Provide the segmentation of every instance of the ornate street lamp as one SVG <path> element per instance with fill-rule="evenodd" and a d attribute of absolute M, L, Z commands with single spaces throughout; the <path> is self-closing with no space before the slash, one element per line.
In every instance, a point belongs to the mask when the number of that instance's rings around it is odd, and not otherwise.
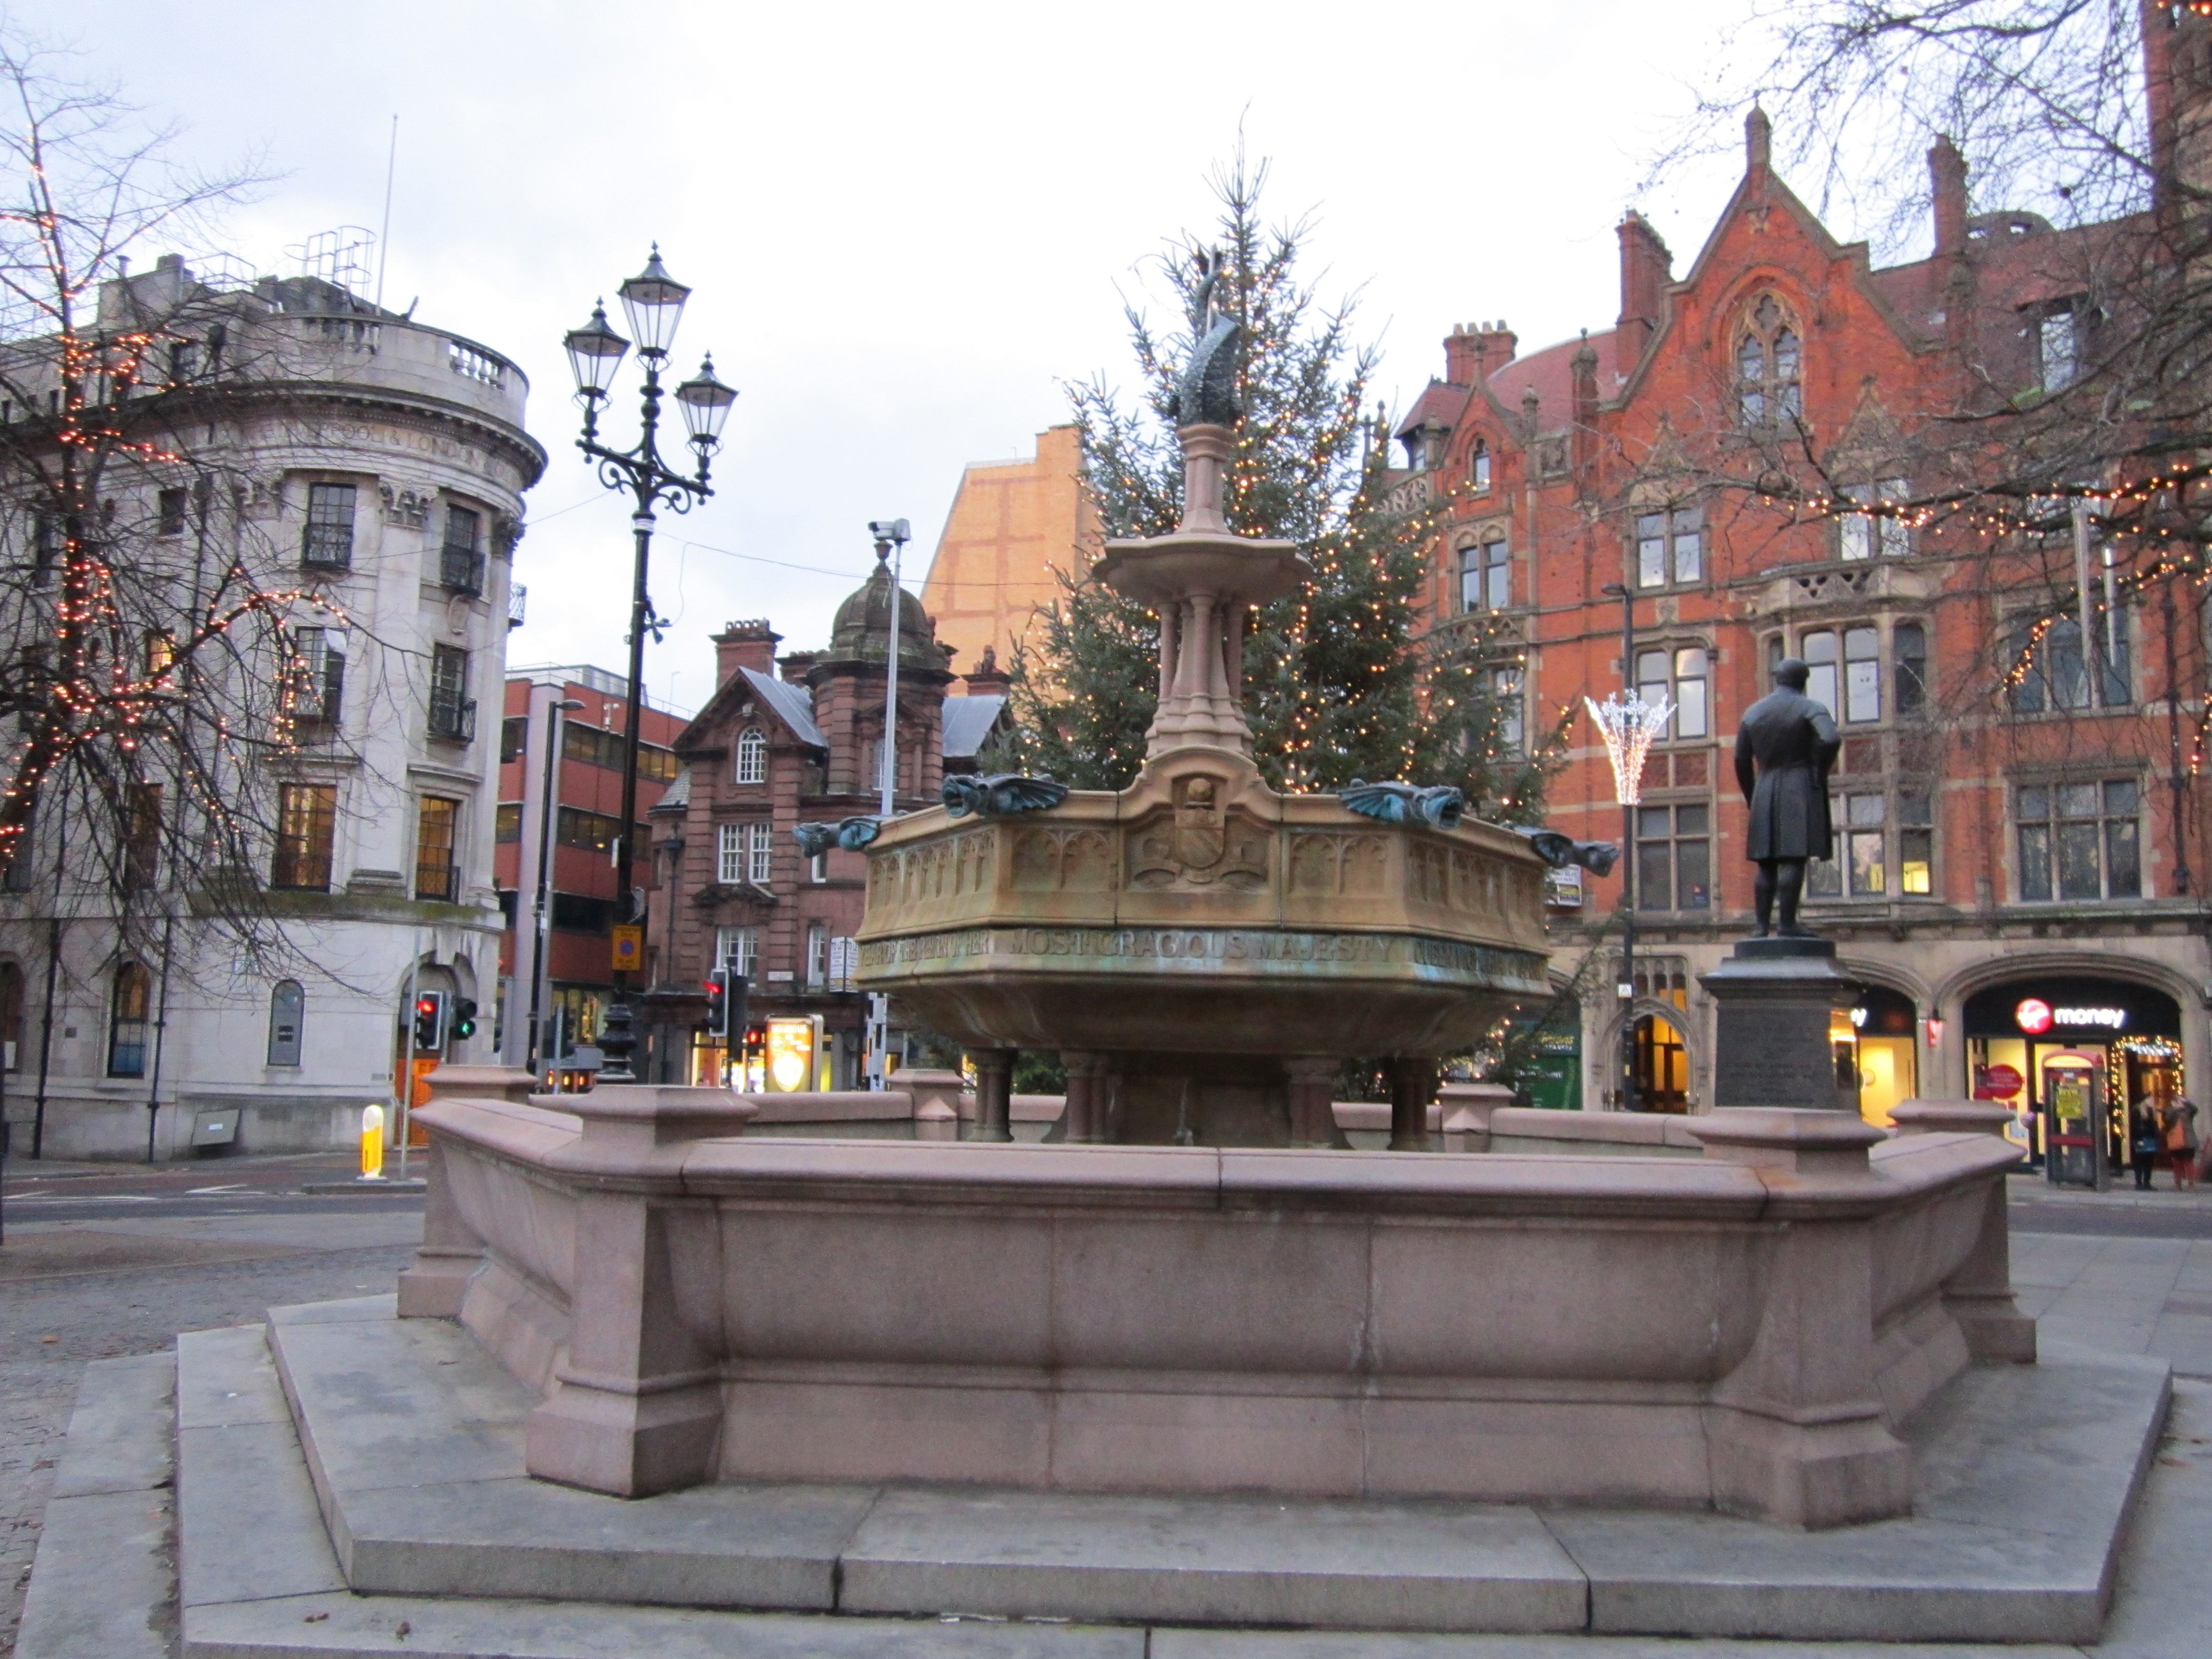
<path fill-rule="evenodd" d="M 604 487 L 632 494 L 635 552 L 621 817 L 616 848 L 617 919 L 624 924 L 641 925 L 642 896 L 633 884 L 644 642 L 653 613 L 647 588 L 651 538 L 659 506 L 680 514 L 709 495 L 709 464 L 737 392 L 716 379 L 710 358 L 673 392 L 696 469 L 688 476 L 672 470 L 658 450 L 663 372 L 690 289 L 670 276 L 654 245 L 646 268 L 617 289 L 643 372 L 638 442 L 628 450 L 613 450 L 599 441 L 599 421 L 617 369 L 633 343 L 611 328 L 600 302 L 586 325 L 568 333 L 564 341 L 584 417 L 578 447 L 597 466 Z M 600 1046 L 605 1058 L 599 1080 L 615 1084 L 636 1081 L 631 1062 L 637 1040 L 629 999 L 630 972 L 613 969 L 615 998 L 602 1023 Z"/>

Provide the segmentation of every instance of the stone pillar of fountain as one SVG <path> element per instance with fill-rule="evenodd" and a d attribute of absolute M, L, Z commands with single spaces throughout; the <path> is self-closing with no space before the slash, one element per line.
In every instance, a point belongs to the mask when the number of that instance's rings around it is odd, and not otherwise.
<path fill-rule="evenodd" d="M 977 1113 L 971 1139 L 1002 1143 L 1011 1141 L 1011 1096 L 1012 1073 L 1018 1051 L 1009 1048 L 982 1048 L 971 1051 L 970 1057 L 975 1069 Z"/>
<path fill-rule="evenodd" d="M 1096 573 L 1109 587 L 1152 608 L 1159 617 L 1161 641 L 1158 706 L 1148 734 L 1147 763 L 1180 749 L 1195 747 L 1224 750 L 1250 763 L 1251 735 L 1243 707 L 1242 651 L 1249 608 L 1295 590 L 1307 568 L 1291 543 L 1237 536 L 1231 530 L 1223 498 L 1234 445 L 1233 429 L 1226 425 L 1200 423 L 1180 428 L 1185 472 L 1184 510 L 1177 530 L 1164 537 L 1109 542 Z"/>

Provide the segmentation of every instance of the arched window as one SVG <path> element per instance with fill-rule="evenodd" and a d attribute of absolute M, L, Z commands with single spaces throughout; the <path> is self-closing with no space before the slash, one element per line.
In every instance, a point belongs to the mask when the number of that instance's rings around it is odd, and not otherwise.
<path fill-rule="evenodd" d="M 299 1066 L 302 1062 L 304 991 L 300 982 L 289 979 L 278 981 L 271 989 L 269 1021 L 267 1064 L 270 1066 Z"/>
<path fill-rule="evenodd" d="M 21 1066 L 25 982 L 21 966 L 11 961 L 0 961 L 0 1066 L 13 1072 Z"/>
<path fill-rule="evenodd" d="M 1801 340 L 1784 310 L 1771 293 L 1761 296 L 1747 314 L 1735 353 L 1740 416 L 1744 425 L 1760 425 L 1796 420 L 1802 415 Z"/>
<path fill-rule="evenodd" d="M 1478 437 L 1474 442 L 1469 457 L 1468 469 L 1471 488 L 1475 494 L 1488 494 L 1492 485 L 1492 459 L 1485 441 Z"/>
<path fill-rule="evenodd" d="M 735 782 L 741 784 L 758 784 L 765 781 L 768 749 L 766 736 L 757 728 L 747 728 L 740 736 L 736 745 Z"/>
<path fill-rule="evenodd" d="M 138 1078 L 145 1074 L 147 1038 L 150 1015 L 150 979 L 144 967 L 136 963 L 125 963 L 116 969 L 112 987 L 106 1073 L 111 1077 Z"/>

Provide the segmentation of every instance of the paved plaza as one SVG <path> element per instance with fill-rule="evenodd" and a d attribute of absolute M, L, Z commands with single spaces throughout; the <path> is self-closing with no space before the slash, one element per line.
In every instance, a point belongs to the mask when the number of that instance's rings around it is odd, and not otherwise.
<path fill-rule="evenodd" d="M 240 1161 L 160 1172 L 88 1170 L 71 1179 L 25 1179 L 22 1164 L 9 1169 L 7 1243 L 0 1252 L 0 1655 L 8 1653 L 77 1384 L 87 1361 L 168 1349 L 177 1333 L 259 1322 L 269 1307 L 388 1291 L 421 1226 L 419 1200 L 307 1197 L 301 1188 L 332 1173 L 323 1160 Z M 2203 1538 L 2212 1535 L 2212 1198 L 2163 1193 L 2059 1194 L 2016 1180 L 2013 1267 L 2022 1306 L 2038 1316 L 2045 1342 L 2166 1358 L 2176 1370 L 2175 1408 L 2124 1554 L 2120 1591 L 2098 1655 L 2198 1656 L 2212 1628 L 2212 1579 L 2201 1571 Z M 972 1619 L 953 1623 L 902 1623 L 849 1632 L 856 1652 L 1045 1654 L 1121 1651 L 1123 1635 L 1147 1637 L 1149 1659 L 1508 1659 L 1596 1650 L 1638 1659 L 1704 1649 L 1747 1658 L 1785 1651 L 1823 1656 L 2053 1654 L 2069 1650 L 1685 1641 L 1637 1638 L 1382 1636 L 1158 1628 L 1145 1632 Z M 827 1652 L 817 1620 L 766 1616 L 748 1622 L 745 1651 L 775 1655 Z M 637 1609 L 639 1639 L 676 1634 L 670 1613 Z"/>

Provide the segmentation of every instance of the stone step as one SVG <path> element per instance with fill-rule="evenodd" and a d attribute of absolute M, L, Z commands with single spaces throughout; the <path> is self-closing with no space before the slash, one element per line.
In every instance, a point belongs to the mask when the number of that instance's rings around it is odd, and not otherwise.
<path fill-rule="evenodd" d="M 1911 1518 L 1811 1534 L 1711 1514 L 1534 1510 L 1519 1506 L 1101 1497 L 1020 1492 L 726 1486 L 632 1502 L 543 1486 L 523 1474 L 521 1427 L 532 1400 L 454 1324 L 392 1319 L 389 1297 L 276 1310 L 269 1329 L 329 1528 L 352 1588 L 382 1595 L 514 1596 L 882 1614 L 963 1613 L 1150 1623 L 1257 1624 L 1346 1630 L 1715 1635 L 1808 1639 L 2094 1640 L 2109 1602 L 2118 1539 L 2166 1406 L 2168 1377 L 2162 1364 L 2054 1349 L 2039 1366 L 1980 1368 L 1945 1392 L 1911 1426 L 1920 1494 Z"/>
<path fill-rule="evenodd" d="M 1435 1506 L 1180 1502 L 947 1491 L 876 1491 L 836 1554 L 830 1605 L 815 1613 L 614 1603 L 552 1578 L 535 1598 L 460 1592 L 364 1594 L 347 1586 L 291 1413 L 321 1419 L 324 1477 L 337 1495 L 483 1484 L 486 1528 L 529 1517 L 501 1470 L 526 1398 L 497 1370 L 478 1370 L 457 1327 L 391 1319 L 389 1297 L 287 1311 L 274 1328 L 295 1391 L 288 1401 L 266 1334 L 252 1327 L 180 1337 L 177 1354 L 90 1366 L 60 1468 L 17 1651 L 22 1659 L 338 1659 L 404 1653 L 441 1659 L 599 1659 L 889 1656 L 890 1659 L 1650 1659 L 1653 1632 L 1940 1639 L 2069 1641 L 2109 1596 L 2114 1547 L 2166 1406 L 2160 1365 L 2047 1348 L 2043 1366 L 1977 1370 L 1913 1425 L 1922 1501 L 1913 1519 L 1827 1534 L 1794 1533 L 1723 1517 Z M 397 1575 L 551 1569 L 580 1561 L 587 1540 L 571 1516 L 565 1533 L 418 1540 L 388 1558 Z M 1415 1633 L 1534 1605 L 1564 1593 L 1586 1610 L 1556 1633 Z M 671 1537 L 643 1504 L 568 1493 L 591 1506 L 617 1560 L 639 1565 L 638 1540 Z M 1399 1628 L 1288 1629 L 1355 1613 Z M 363 1471 L 388 1452 L 401 1486 L 362 1485 Z M 1814 1651 L 1778 1643 L 1732 1648 L 1737 1659 Z M 693 1548 L 691 1573 L 720 1573 L 714 1548 Z M 2004 1659 L 2056 1659 L 2068 1650 L 2011 1647 Z M 176 1444 L 176 1530 L 170 1528 L 170 1425 Z M 732 1490 L 686 1496 L 708 1506 L 746 1498 Z M 468 1571 L 429 1565 L 447 1547 Z"/>

